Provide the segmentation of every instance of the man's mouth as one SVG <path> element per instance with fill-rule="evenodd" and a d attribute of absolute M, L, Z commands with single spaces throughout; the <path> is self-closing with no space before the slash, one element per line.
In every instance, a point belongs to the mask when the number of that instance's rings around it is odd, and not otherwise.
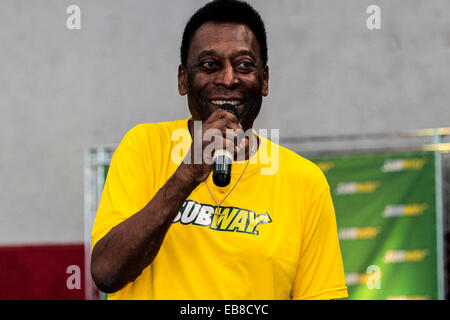
<path fill-rule="evenodd" d="M 226 104 L 230 104 L 234 106 L 237 106 L 241 104 L 242 102 L 242 100 L 210 100 L 211 103 L 217 106 L 221 106 Z"/>

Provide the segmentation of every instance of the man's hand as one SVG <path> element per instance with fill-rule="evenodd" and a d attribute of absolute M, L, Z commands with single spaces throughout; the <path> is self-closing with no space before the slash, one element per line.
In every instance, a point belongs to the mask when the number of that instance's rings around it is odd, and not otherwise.
<path fill-rule="evenodd" d="M 210 117 L 202 124 L 201 128 L 192 124 L 189 127 L 193 140 L 189 151 L 179 169 L 179 173 L 187 176 L 198 184 L 206 180 L 213 168 L 213 158 L 215 149 L 227 149 L 234 154 L 235 159 L 248 148 L 248 138 L 242 140 L 243 134 L 243 129 L 236 116 L 229 112 L 222 109 L 218 109 L 210 115 Z"/>

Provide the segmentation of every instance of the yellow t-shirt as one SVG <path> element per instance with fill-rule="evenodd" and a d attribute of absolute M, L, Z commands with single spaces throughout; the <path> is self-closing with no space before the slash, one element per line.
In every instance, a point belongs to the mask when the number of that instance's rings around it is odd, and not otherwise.
<path fill-rule="evenodd" d="M 213 214 L 216 205 L 205 183 L 201 184 L 189 195 L 169 229 L 155 259 L 134 282 L 130 283 L 116 293 L 107 295 L 109 299 L 290 299 L 324 299 L 345 298 L 347 294 L 334 210 L 328 184 L 321 170 L 311 162 L 259 135 L 261 144 L 238 183 L 221 205 L 221 216 Z M 142 209 L 173 174 L 187 152 L 192 141 L 187 128 L 187 119 L 153 124 L 140 124 L 126 134 L 113 156 L 92 232 L 93 245 L 108 233 L 110 229 Z M 207 181 L 216 201 L 221 202 L 235 184 L 248 162 L 233 163 L 231 183 L 225 188 L 215 187 L 211 175 Z"/>

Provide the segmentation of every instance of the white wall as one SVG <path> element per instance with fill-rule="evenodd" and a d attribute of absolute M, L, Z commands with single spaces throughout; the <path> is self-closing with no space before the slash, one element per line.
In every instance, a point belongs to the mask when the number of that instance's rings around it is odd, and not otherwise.
<path fill-rule="evenodd" d="M 1 0 L 0 8 L 0 243 L 81 242 L 83 237 L 83 151 L 89 145 L 119 142 L 125 132 L 137 123 L 162 121 L 188 117 L 189 113 L 184 98 L 178 96 L 176 78 L 182 29 L 189 16 L 206 1 L 182 0 L 112 0 L 60 0 Z M 394 1 L 366 0 L 325 1 L 309 0 L 252 0 L 265 20 L 268 33 L 270 78 L 270 95 L 264 102 L 257 128 L 280 128 L 281 136 L 299 136 L 379 132 L 450 126 L 450 0 L 398 0 Z M 66 28 L 66 8 L 71 4 L 80 5 L 82 12 L 82 30 L 71 31 Z M 366 28 L 367 8 L 372 3 L 381 7 L 382 29 L 371 31 Z"/>

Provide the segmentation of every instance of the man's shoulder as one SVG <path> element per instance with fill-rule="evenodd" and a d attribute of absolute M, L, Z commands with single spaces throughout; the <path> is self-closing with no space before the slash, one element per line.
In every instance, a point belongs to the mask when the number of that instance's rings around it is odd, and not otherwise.
<path fill-rule="evenodd" d="M 142 123 L 138 124 L 131 128 L 127 134 L 140 135 L 151 133 L 164 133 L 171 132 L 177 129 L 184 128 L 184 126 L 187 130 L 187 119 L 182 120 L 178 120 L 150 123 L 152 122 Z"/>
<path fill-rule="evenodd" d="M 144 151 L 142 149 L 147 149 L 152 146 L 157 146 L 171 140 L 173 132 L 178 129 L 186 127 L 187 131 L 187 119 L 183 120 L 176 120 L 172 121 L 149 123 L 151 122 L 137 124 L 126 132 L 119 146 L 126 147 L 130 147 L 136 150 Z"/>
<path fill-rule="evenodd" d="M 183 120 L 177 120 L 161 122 L 147 123 L 142 123 L 138 124 L 133 127 L 126 133 L 125 138 L 147 138 L 154 139 L 154 138 L 170 136 L 172 132 L 178 129 L 185 128 L 187 131 L 187 119 Z"/>

